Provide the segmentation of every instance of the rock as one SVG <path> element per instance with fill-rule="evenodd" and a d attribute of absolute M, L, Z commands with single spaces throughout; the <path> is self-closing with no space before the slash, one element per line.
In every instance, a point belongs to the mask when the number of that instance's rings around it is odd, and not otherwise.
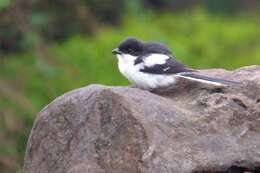
<path fill-rule="evenodd" d="M 24 173 L 156 173 L 175 173 L 230 172 L 234 170 L 253 172 L 259 171 L 260 161 L 260 66 L 251 66 L 232 71 L 227 71 L 219 69 L 203 70 L 202 73 L 206 73 L 211 76 L 216 76 L 226 79 L 241 81 L 241 85 L 219 88 L 209 85 L 186 81 L 180 82 L 178 87 L 171 91 L 154 93 L 136 88 L 126 87 L 110 87 L 99 85 L 92 85 L 71 91 L 56 99 L 42 110 L 37 116 L 27 146 L 24 167 Z"/>

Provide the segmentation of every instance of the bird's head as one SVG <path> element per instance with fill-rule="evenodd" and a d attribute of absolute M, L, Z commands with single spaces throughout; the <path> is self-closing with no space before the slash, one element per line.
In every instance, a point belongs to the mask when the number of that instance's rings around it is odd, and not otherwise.
<path fill-rule="evenodd" d="M 159 54 L 170 55 L 171 53 L 171 51 L 164 45 L 160 43 L 154 42 L 144 42 L 132 37 L 128 37 L 121 42 L 118 47 L 112 50 L 112 53 L 118 56 L 119 57 L 128 57 L 137 58 L 143 56 L 148 56 L 151 54 Z"/>

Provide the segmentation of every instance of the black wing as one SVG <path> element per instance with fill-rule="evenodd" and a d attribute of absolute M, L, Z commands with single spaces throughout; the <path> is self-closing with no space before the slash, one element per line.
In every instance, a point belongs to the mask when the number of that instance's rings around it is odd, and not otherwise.
<path fill-rule="evenodd" d="M 194 70 L 192 70 L 187 68 L 180 62 L 175 59 L 171 58 L 168 58 L 164 64 L 156 64 L 152 66 L 144 66 L 144 68 L 140 70 L 142 72 L 156 74 L 174 74 L 184 72 L 190 72 Z"/>

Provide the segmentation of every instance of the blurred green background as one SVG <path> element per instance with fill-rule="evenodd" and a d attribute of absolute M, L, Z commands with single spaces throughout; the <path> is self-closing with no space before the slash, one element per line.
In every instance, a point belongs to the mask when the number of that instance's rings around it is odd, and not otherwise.
<path fill-rule="evenodd" d="M 26 144 L 35 116 L 42 108 L 56 97 L 70 90 L 94 83 L 109 85 L 127 85 L 128 83 L 118 72 L 116 58 L 111 54 L 111 50 L 124 38 L 128 36 L 133 36 L 146 40 L 159 41 L 169 45 L 176 57 L 191 67 L 196 68 L 220 68 L 233 69 L 252 64 L 260 64 L 260 40 L 259 9 L 260 1 L 254 0 L 126 0 L 0 0 L 0 173 L 21 172 Z"/>

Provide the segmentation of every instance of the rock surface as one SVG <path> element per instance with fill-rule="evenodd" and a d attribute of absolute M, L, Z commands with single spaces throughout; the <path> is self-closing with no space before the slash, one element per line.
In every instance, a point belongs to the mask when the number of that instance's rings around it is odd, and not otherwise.
<path fill-rule="evenodd" d="M 98 85 L 92 85 L 71 91 L 56 99 L 42 110 L 37 116 L 27 146 L 24 167 L 24 173 L 178 173 L 227 172 L 233 169 L 238 169 L 243 172 L 247 169 L 253 172 L 259 171 L 260 161 L 260 66 L 251 66 L 232 71 L 227 71 L 219 69 L 205 70 L 200 72 L 213 76 L 240 81 L 244 84 L 222 88 L 218 88 L 208 85 L 183 81 L 173 90 L 166 92 L 151 92 L 129 87 L 110 87 Z"/>

